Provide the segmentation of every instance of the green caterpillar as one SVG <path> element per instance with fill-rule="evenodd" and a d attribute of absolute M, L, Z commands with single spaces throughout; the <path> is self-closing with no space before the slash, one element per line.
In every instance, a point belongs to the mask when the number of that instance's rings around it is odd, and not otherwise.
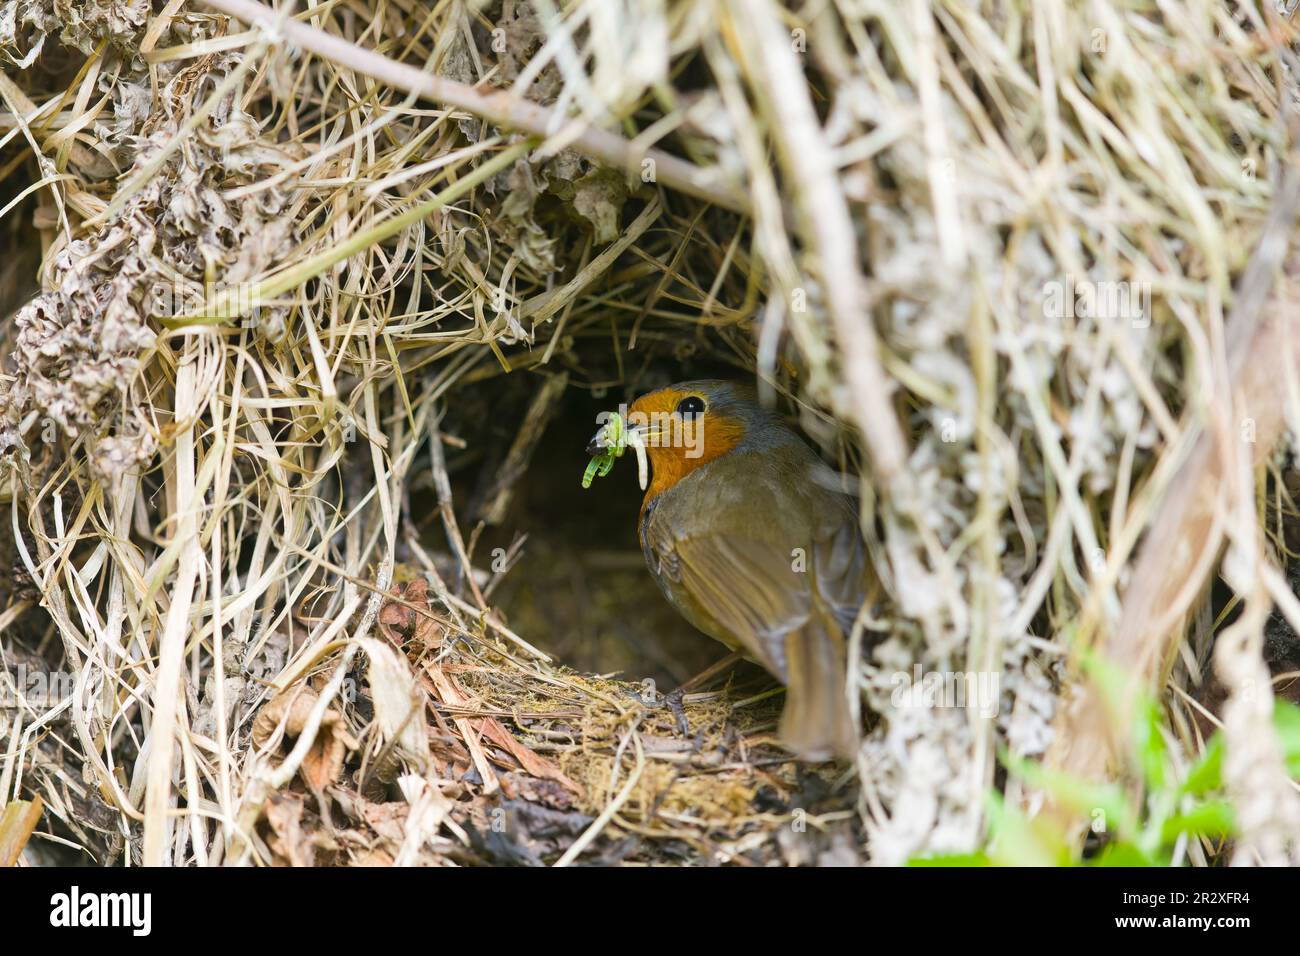
<path fill-rule="evenodd" d="M 604 477 L 612 470 L 615 460 L 623 454 L 627 446 L 627 431 L 625 422 L 619 413 L 613 411 L 603 429 L 603 441 L 605 449 L 602 453 L 593 457 L 586 467 L 582 481 L 582 488 L 588 489 L 597 475 Z"/>

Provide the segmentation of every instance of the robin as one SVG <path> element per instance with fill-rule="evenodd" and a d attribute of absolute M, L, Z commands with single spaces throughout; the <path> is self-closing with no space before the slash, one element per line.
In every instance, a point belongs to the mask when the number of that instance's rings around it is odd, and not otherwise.
<path fill-rule="evenodd" d="M 639 397 L 628 410 L 625 424 L 631 443 L 644 445 L 652 472 L 639 513 L 638 533 L 648 567 L 668 601 L 696 628 L 761 665 L 788 687 L 780 728 L 782 743 L 807 760 L 852 756 L 859 736 L 849 708 L 846 684 L 846 636 L 865 598 L 871 578 L 853 499 L 834 488 L 834 475 L 799 436 L 770 411 L 759 405 L 751 388 L 720 380 L 699 380 L 672 385 Z M 587 449 L 594 456 L 605 451 L 603 427 Z"/>

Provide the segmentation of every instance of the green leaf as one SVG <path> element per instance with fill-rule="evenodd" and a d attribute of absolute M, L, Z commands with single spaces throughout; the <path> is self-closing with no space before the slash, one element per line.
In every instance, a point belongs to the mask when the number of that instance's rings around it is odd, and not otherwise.
<path fill-rule="evenodd" d="M 1031 819 L 1014 807 L 1006 807 L 999 794 L 993 793 L 990 797 L 988 812 L 991 833 L 992 859 L 996 864 L 1014 866 L 1070 866 L 1073 862 L 1072 849 L 1061 833 L 1055 831 L 1049 819 L 1042 817 Z"/>
<path fill-rule="evenodd" d="M 1164 822 L 1161 835 L 1164 843 L 1171 844 L 1182 834 L 1212 837 L 1230 836 L 1234 829 L 1234 810 L 1228 801 L 1214 800 L 1199 805 L 1184 813 L 1174 815 Z"/>
<path fill-rule="evenodd" d="M 1199 796 L 1222 788 L 1222 769 L 1225 747 L 1222 732 L 1216 732 L 1205 745 L 1204 752 L 1191 767 L 1181 788 L 1179 793 Z"/>
<path fill-rule="evenodd" d="M 1150 867 L 1155 865 L 1154 861 L 1136 846 L 1126 841 L 1120 841 L 1106 845 L 1094 860 L 1090 861 L 1090 866 L 1101 867 Z"/>
<path fill-rule="evenodd" d="M 1142 694 L 1137 701 L 1138 711 L 1134 727 L 1134 740 L 1136 753 L 1147 785 L 1154 790 L 1162 789 L 1165 785 L 1168 756 L 1164 737 L 1161 731 L 1162 715 L 1154 700 Z"/>
<path fill-rule="evenodd" d="M 1300 778 L 1300 709 L 1290 702 L 1278 699 L 1274 704 L 1273 722 L 1285 755 L 1288 774 L 1293 778 Z"/>
<path fill-rule="evenodd" d="M 1167 748 L 1161 729 L 1163 720 L 1161 710 L 1155 698 L 1134 683 L 1130 675 L 1097 654 L 1087 654 L 1082 661 L 1083 668 L 1100 693 L 1112 724 L 1118 725 L 1121 720 L 1133 720 L 1132 738 L 1133 754 L 1148 786 L 1157 790 L 1164 786 L 1167 774 L 1168 762 Z"/>
<path fill-rule="evenodd" d="M 990 867 L 994 864 L 984 852 L 975 852 L 964 854 L 942 854 L 924 857 L 914 857 L 908 860 L 907 866 L 912 867 Z"/>
<path fill-rule="evenodd" d="M 1095 783 L 1072 776 L 1014 756 L 1004 750 L 1000 754 L 1002 762 L 1012 772 L 1032 787 L 1050 792 L 1058 804 L 1081 816 L 1087 817 L 1091 826 L 1096 814 L 1102 812 L 1107 829 L 1114 827 L 1121 836 L 1131 835 L 1136 830 L 1138 817 L 1122 788 L 1112 783 Z"/>

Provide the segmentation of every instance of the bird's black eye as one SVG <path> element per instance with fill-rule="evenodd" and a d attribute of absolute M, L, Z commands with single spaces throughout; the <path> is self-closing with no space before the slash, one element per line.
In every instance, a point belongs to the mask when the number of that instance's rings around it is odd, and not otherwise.
<path fill-rule="evenodd" d="M 705 410 L 705 402 L 701 397 L 692 395 L 682 399 L 678 404 L 675 411 L 682 416 L 694 416 L 703 414 Z"/>

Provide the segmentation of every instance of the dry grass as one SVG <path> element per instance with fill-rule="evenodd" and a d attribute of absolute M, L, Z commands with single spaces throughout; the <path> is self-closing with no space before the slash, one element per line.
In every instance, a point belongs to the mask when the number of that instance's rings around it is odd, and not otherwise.
<path fill-rule="evenodd" d="M 1300 625 L 1278 547 L 1287 481 L 1265 476 L 1300 418 L 1289 310 L 1297 278 L 1287 246 L 1298 200 L 1291 129 L 1294 24 L 1267 4 L 831 2 L 784 7 L 770 0 L 329 1 L 313 5 L 92 0 L 65 26 L 38 0 L 0 6 L 0 206 L 7 262 L 0 266 L 5 364 L 0 382 L 0 500 L 5 505 L 0 660 L 16 704 L 0 710 L 0 801 L 41 797 L 46 812 L 28 854 L 121 863 L 884 862 L 984 845 L 989 788 L 1034 808 L 1039 798 L 995 773 L 998 748 L 1093 776 L 1117 774 L 1111 729 L 1073 666 L 1084 648 L 1099 647 L 1162 696 L 1179 760 L 1199 751 L 1196 711 L 1221 610 L 1236 612 L 1216 649 L 1243 861 L 1295 858 L 1300 807 L 1269 724 L 1264 629 L 1273 605 Z M 566 669 L 565 627 L 516 629 L 498 605 L 547 533 L 590 507 L 576 489 L 582 446 L 557 443 L 566 421 L 678 377 L 719 371 L 757 380 L 844 472 L 859 474 L 865 527 L 888 599 L 853 634 L 868 734 L 855 768 L 799 767 L 773 743 L 779 697 L 745 670 L 669 702 L 644 683 Z M 898 708 L 890 693 L 913 668 L 997 675 L 999 710 Z M 635 506 L 624 488 L 621 517 L 594 529 L 565 560 L 620 564 Z M 1062 304 L 1068 285 L 1136 298 L 1137 312 Z M 39 698 L 20 674 L 65 673 L 63 692 Z M 590 596 L 644 615 L 636 593 Z M 1225 599 L 1208 593 L 1226 542 Z M 1211 847 L 1191 844 L 1179 859 L 1207 863 Z"/>

